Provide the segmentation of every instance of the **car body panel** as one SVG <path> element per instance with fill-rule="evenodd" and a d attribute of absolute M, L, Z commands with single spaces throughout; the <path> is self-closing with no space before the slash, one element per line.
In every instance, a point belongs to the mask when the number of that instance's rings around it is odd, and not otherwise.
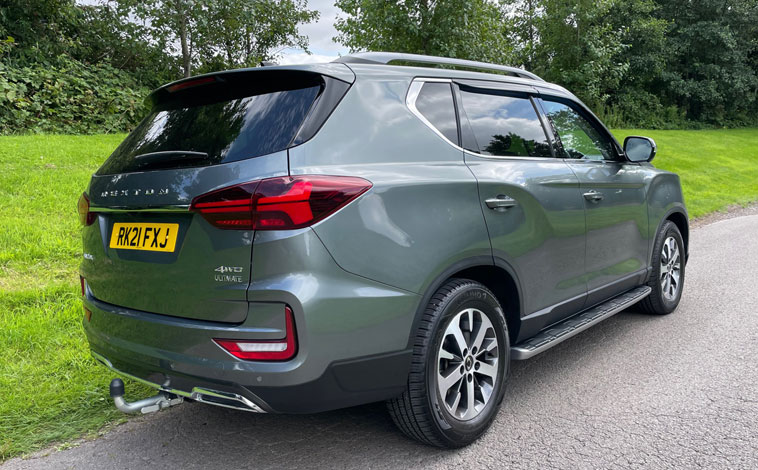
<path fill-rule="evenodd" d="M 109 209 L 99 213 L 94 224 L 83 229 L 84 256 L 80 266 L 80 274 L 86 279 L 95 297 L 101 301 L 136 310 L 190 318 L 237 323 L 244 321 L 247 311 L 247 290 L 250 280 L 250 265 L 253 231 L 219 231 L 200 216 L 187 212 L 193 197 L 223 187 L 265 177 L 287 175 L 287 152 L 283 151 L 257 158 L 207 167 L 140 172 L 108 176 L 93 176 L 89 192 L 92 205 Z M 178 223 L 179 231 L 175 251 L 167 253 L 109 248 L 113 225 L 117 223 Z"/>
<path fill-rule="evenodd" d="M 646 163 L 568 161 L 557 158 L 493 158 L 467 152 L 438 133 L 407 107 L 409 87 L 418 78 L 524 90 L 581 102 L 560 86 L 525 78 L 459 70 L 349 63 L 275 68 L 321 73 L 352 84 L 313 138 L 273 154 L 221 165 L 93 177 L 89 189 L 92 206 L 104 208 L 93 225 L 84 228 L 85 258 L 80 269 L 88 284 L 84 304 L 93 314 L 83 323 L 93 351 L 118 369 L 142 379 L 188 391 L 197 386 L 238 393 L 270 412 L 320 411 L 390 398 L 405 390 L 416 328 L 431 296 L 448 278 L 481 266 L 504 275 L 495 288 L 512 281 L 519 302 L 506 315 L 516 315 L 513 341 L 520 341 L 617 293 L 646 282 L 655 235 L 667 216 L 686 213 L 678 177 Z M 309 174 L 354 176 L 369 180 L 371 188 L 333 214 L 307 228 L 292 230 L 218 230 L 187 209 L 195 196 L 217 189 L 265 177 Z M 115 220 L 176 220 L 180 225 L 179 251 L 164 257 L 111 250 L 105 241 Z M 238 360 L 212 341 L 216 338 L 274 341 L 285 336 L 283 305 L 293 310 L 298 352 L 292 359 L 276 362 Z M 220 266 L 240 266 L 243 279 L 196 283 Z M 512 198 L 517 205 L 505 211 L 490 210 L 485 200 L 501 195 Z M 606 196 L 597 205 L 586 201 L 582 193 L 593 188 Z M 129 273 L 112 264 L 114 260 L 134 268 Z"/>
<path fill-rule="evenodd" d="M 524 316 L 557 306 L 568 299 L 573 301 L 557 309 L 555 319 L 582 308 L 587 289 L 585 278 L 585 210 L 578 179 L 562 159 L 487 158 L 466 153 L 466 161 L 477 178 L 482 206 L 490 237 L 494 256 L 506 260 L 513 266 L 522 286 L 522 312 Z M 486 207 L 485 199 L 500 197 L 512 198 L 518 204 L 502 213 Z"/>
<path fill-rule="evenodd" d="M 83 323 L 91 348 L 121 370 L 153 382 L 189 391 L 198 384 L 212 382 L 215 386 L 232 383 L 254 389 L 302 386 L 319 380 L 333 363 L 386 353 L 405 354 L 408 334 L 413 318 L 405 313 L 415 309 L 419 299 L 417 295 L 351 274 L 338 267 L 311 228 L 292 232 L 258 232 L 261 255 L 252 264 L 259 267 L 249 291 L 248 312 L 244 321 L 235 325 L 173 317 L 126 308 L 99 301 L 89 291 L 83 303 L 92 312 L 91 319 Z M 213 342 L 213 338 L 270 340 L 282 337 L 282 317 L 276 315 L 277 306 L 290 305 L 294 314 L 299 352 L 293 360 L 283 362 L 241 361 L 231 356 Z"/>
<path fill-rule="evenodd" d="M 648 265 L 648 218 L 646 201 L 645 170 L 637 164 L 626 162 L 575 160 L 566 159 L 567 163 L 578 177 L 582 193 L 593 191 L 603 194 L 602 200 L 596 202 L 583 200 L 586 211 L 587 228 L 586 249 L 586 282 L 588 291 L 593 292 L 586 301 L 591 305 L 638 285 L 636 278 L 632 275 L 646 269 Z"/>
<path fill-rule="evenodd" d="M 381 76 L 381 80 L 357 80 L 335 114 L 311 141 L 290 150 L 290 169 L 293 174 L 341 174 L 364 177 L 374 184 L 369 192 L 331 217 L 315 225 L 314 229 L 339 265 L 347 271 L 416 293 L 424 292 L 436 275 L 459 260 L 474 256 L 491 256 L 491 249 L 478 201 L 476 180 L 463 160 L 461 151 L 453 148 L 412 114 L 405 104 L 405 94 L 410 83 L 410 76 L 395 80 Z M 333 144 L 337 139 L 341 143 L 336 149 Z"/>

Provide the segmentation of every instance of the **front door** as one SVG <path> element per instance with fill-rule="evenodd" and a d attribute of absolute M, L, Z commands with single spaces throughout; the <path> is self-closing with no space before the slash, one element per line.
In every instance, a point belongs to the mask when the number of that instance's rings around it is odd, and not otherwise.
<path fill-rule="evenodd" d="M 588 291 L 587 307 L 640 284 L 646 272 L 648 255 L 648 219 L 643 171 L 639 164 L 626 161 L 612 138 L 602 125 L 590 114 L 579 105 L 568 100 L 543 96 L 541 104 L 548 118 L 553 125 L 560 143 L 558 150 L 578 178 L 585 208 L 587 229 L 586 248 L 586 279 Z"/>

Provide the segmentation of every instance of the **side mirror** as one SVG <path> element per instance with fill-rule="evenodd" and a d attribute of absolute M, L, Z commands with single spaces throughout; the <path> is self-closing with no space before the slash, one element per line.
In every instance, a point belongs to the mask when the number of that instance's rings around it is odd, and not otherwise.
<path fill-rule="evenodd" d="M 628 160 L 632 162 L 649 162 L 656 156 L 657 147 L 653 139 L 640 136 L 627 136 L 624 141 L 624 151 Z"/>

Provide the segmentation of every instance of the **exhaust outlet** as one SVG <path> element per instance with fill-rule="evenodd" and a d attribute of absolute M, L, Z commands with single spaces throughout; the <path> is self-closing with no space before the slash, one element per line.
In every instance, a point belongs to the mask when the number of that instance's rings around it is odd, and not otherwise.
<path fill-rule="evenodd" d="M 139 412 L 146 414 L 159 411 L 169 407 L 181 404 L 184 401 L 182 397 L 163 391 L 159 392 L 157 395 L 130 403 L 124 400 L 125 387 L 123 381 L 118 378 L 114 378 L 110 384 L 110 395 L 114 402 L 116 408 L 125 413 L 134 413 Z"/>

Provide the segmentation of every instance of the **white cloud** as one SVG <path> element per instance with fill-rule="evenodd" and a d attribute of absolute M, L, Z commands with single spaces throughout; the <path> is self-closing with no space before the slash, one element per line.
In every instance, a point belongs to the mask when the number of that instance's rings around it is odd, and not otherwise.
<path fill-rule="evenodd" d="M 317 10 L 320 14 L 319 21 L 299 26 L 299 32 L 309 38 L 309 50 L 314 54 L 309 56 L 298 49 L 286 49 L 281 52 L 281 57 L 278 62 L 284 65 L 299 63 L 328 62 L 341 55 L 347 55 L 348 49 L 332 40 L 337 34 L 334 24 L 340 11 L 334 4 L 334 0 L 309 0 L 307 7 L 312 10 Z"/>
<path fill-rule="evenodd" d="M 318 10 L 320 14 L 320 19 L 316 22 L 300 26 L 299 31 L 303 34 L 309 36 L 309 49 L 313 52 L 319 54 L 335 55 L 347 53 L 347 49 L 343 46 L 334 42 L 332 38 L 338 34 L 334 26 L 337 16 L 341 11 L 334 4 L 334 0 L 309 0 L 308 4 L 308 8 L 314 10 Z"/>

